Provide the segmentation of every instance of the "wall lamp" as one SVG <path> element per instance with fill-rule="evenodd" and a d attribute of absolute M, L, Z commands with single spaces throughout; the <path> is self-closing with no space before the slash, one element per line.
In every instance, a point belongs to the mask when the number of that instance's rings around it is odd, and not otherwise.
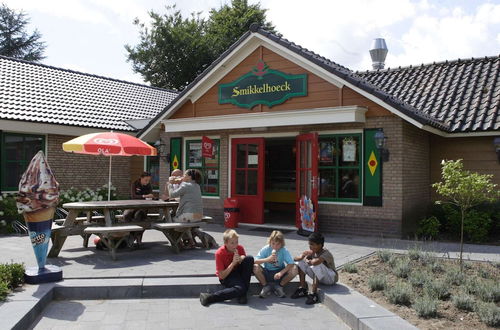
<path fill-rule="evenodd" d="M 164 158 L 165 162 L 170 163 L 170 154 L 168 151 L 167 145 L 162 142 L 164 141 L 158 140 L 157 140 L 154 145 L 157 148 L 159 156 Z"/>
<path fill-rule="evenodd" d="M 375 133 L 374 138 L 376 146 L 380 153 L 381 161 L 385 162 L 389 161 L 389 152 L 386 147 L 387 138 L 382 130 L 379 130 Z"/>
<path fill-rule="evenodd" d="M 495 149 L 495 153 L 496 151 L 498 161 L 500 162 L 500 137 L 495 137 L 493 142 Z"/>

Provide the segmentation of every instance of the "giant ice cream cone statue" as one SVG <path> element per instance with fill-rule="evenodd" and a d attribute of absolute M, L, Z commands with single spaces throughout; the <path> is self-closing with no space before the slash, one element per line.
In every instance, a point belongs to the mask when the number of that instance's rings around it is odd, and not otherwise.
<path fill-rule="evenodd" d="M 23 214 L 25 221 L 29 231 L 29 235 L 38 265 L 38 270 L 37 274 L 44 274 L 53 270 L 46 267 L 46 261 L 48 248 L 51 232 L 52 220 L 59 197 L 59 185 L 54 176 L 41 150 L 32 159 L 19 184 L 19 195 L 17 199 L 18 212 Z M 28 268 L 26 274 L 28 277 Z M 58 272 L 61 272 L 59 268 Z"/>

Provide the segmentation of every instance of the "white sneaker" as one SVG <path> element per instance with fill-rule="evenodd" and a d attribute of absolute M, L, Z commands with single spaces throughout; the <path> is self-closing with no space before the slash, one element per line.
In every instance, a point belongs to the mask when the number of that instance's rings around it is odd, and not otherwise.
<path fill-rule="evenodd" d="M 283 288 L 281 285 L 277 284 L 274 289 L 274 292 L 276 296 L 282 298 L 287 296 L 285 294 Z"/>
<path fill-rule="evenodd" d="M 259 295 L 259 297 L 264 298 L 269 295 L 270 295 L 271 291 L 272 291 L 271 288 L 270 284 L 266 284 L 262 289 Z"/>

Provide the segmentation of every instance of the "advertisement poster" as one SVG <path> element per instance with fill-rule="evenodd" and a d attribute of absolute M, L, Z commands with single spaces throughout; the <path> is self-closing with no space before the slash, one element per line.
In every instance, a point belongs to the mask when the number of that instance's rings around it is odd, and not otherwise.
<path fill-rule="evenodd" d="M 334 146 L 332 142 L 320 142 L 320 161 L 323 163 L 332 163 L 334 159 L 333 157 L 334 153 Z"/>
<path fill-rule="evenodd" d="M 188 167 L 192 168 L 193 167 L 201 167 L 202 165 L 202 143 L 191 143 L 189 144 L 188 159 Z"/>
<path fill-rule="evenodd" d="M 213 148 L 214 146 L 213 140 L 205 136 L 203 136 L 202 139 L 202 156 L 207 158 L 211 158 L 213 156 L 214 150 Z"/>
<path fill-rule="evenodd" d="M 343 152 L 343 162 L 355 162 L 356 160 L 356 143 L 354 140 L 350 139 L 344 139 L 342 148 Z"/>

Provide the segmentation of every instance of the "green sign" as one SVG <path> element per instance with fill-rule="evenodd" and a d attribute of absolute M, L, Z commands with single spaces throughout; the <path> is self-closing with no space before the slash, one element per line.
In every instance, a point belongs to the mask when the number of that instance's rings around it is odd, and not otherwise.
<path fill-rule="evenodd" d="M 251 108 L 259 104 L 263 104 L 271 107 L 275 105 L 280 104 L 293 97 L 307 96 L 307 74 L 289 75 L 279 71 L 270 69 L 263 61 L 259 61 L 252 71 L 229 83 L 219 85 L 219 104 L 230 103 L 243 108 Z"/>

